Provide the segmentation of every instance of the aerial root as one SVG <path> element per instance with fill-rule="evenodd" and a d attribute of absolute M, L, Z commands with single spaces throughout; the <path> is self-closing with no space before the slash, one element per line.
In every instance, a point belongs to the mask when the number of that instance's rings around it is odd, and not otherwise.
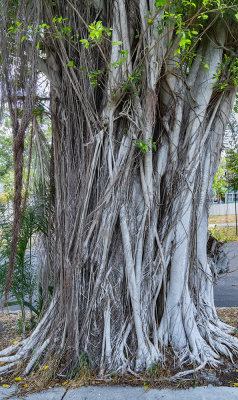
<path fill-rule="evenodd" d="M 29 373 L 32 369 L 35 363 L 40 357 L 49 344 L 50 343 L 50 339 L 48 337 L 48 339 L 44 341 L 44 342 L 38 349 L 35 353 L 33 357 L 31 359 L 26 368 L 24 372 L 24 375 L 30 374 Z"/>
<path fill-rule="evenodd" d="M 28 363 L 24 372 L 24 375 L 27 375 L 31 371 L 35 364 L 49 344 L 50 342 L 50 338 L 44 339 L 45 335 L 42 336 L 38 335 L 33 340 L 30 336 L 27 341 L 26 339 L 18 344 L 23 346 L 18 346 L 18 350 L 15 355 L 4 356 L 0 358 L 0 362 L 7 363 L 0 367 L 0 376 L 8 372 L 12 372 L 12 369 L 18 362 L 26 360 L 29 356 L 30 352 L 31 354 L 34 349 L 34 355 L 30 359 Z M 12 353 L 12 346 L 9 348 L 4 350 L 4 353 L 7 354 Z"/>
<path fill-rule="evenodd" d="M 16 362 L 8 363 L 8 364 L 1 367 L 0 368 L 0 375 L 3 375 L 8 373 L 9 371 L 12 372 L 12 368 L 18 363 L 18 361 L 14 361 Z"/>
<path fill-rule="evenodd" d="M 175 381 L 180 379 L 185 376 L 192 374 L 194 375 L 195 374 L 202 369 L 207 365 L 207 361 L 205 361 L 197 367 L 193 369 L 180 372 L 176 374 L 167 380 L 171 381 Z"/>
<path fill-rule="evenodd" d="M 36 342 L 41 343 L 40 339 L 43 339 L 37 336 L 35 340 L 31 340 L 31 337 L 19 343 L 19 346 L 15 347 L 15 351 L 16 351 L 14 355 L 9 355 L 13 353 L 13 346 L 10 347 L 4 350 L 0 353 L 2 355 L 3 351 L 5 355 L 4 357 L 0 357 L 0 362 L 2 362 L 6 363 L 6 364 L 0 367 L 0 375 L 2 375 L 8 372 L 12 372 L 12 368 L 21 361 L 24 361 L 28 356 L 31 351 L 36 350 L 36 352 L 34 356 L 35 363 L 36 359 L 36 355 L 40 355 L 38 350 L 39 346 L 38 347 Z M 32 368 L 32 358 L 30 362 L 31 367 L 29 370 L 29 372 Z M 26 374 L 27 372 L 27 368 L 25 372 Z M 41 348 L 43 346 L 40 346 L 40 350 Z"/>

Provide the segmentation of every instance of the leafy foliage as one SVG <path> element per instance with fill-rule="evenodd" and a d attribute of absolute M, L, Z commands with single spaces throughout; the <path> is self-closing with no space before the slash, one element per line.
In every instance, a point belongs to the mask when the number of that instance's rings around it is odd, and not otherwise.
<path fill-rule="evenodd" d="M 227 180 L 227 184 L 229 189 L 236 191 L 238 188 L 238 154 L 237 150 L 235 150 L 229 149 L 231 150 L 227 150 L 226 157 Z"/>
<path fill-rule="evenodd" d="M 148 137 L 147 142 L 143 142 L 143 140 L 135 141 L 133 142 L 135 146 L 139 148 L 141 151 L 141 152 L 145 153 L 150 151 L 155 150 L 157 149 L 156 142 L 152 142 L 151 144 L 151 138 L 149 138 Z"/>
<path fill-rule="evenodd" d="M 213 228 L 209 228 L 210 235 L 214 237 L 220 242 L 225 242 L 225 243 L 229 242 L 233 242 L 238 240 L 238 236 L 236 234 L 236 227 L 230 226 L 220 227 L 215 225 Z"/>
<path fill-rule="evenodd" d="M 213 189 L 214 195 L 224 200 L 225 194 L 228 188 L 227 189 L 226 173 L 225 169 L 220 166 L 219 166 L 218 170 L 214 178 L 213 185 Z"/>
<path fill-rule="evenodd" d="M 34 244 L 34 236 L 38 233 L 43 231 L 45 235 L 45 219 L 44 221 L 42 210 L 38 209 L 36 205 L 28 205 L 23 214 L 22 219 L 22 224 L 19 237 L 17 253 L 15 259 L 15 265 L 12 285 L 11 290 L 12 295 L 16 298 L 18 303 L 25 307 L 27 298 L 31 302 L 36 286 L 36 267 L 37 261 L 36 254 L 32 251 L 32 247 Z M 8 265 L 8 261 L 10 253 L 10 246 L 12 225 L 11 222 L 11 215 L 5 205 L 1 205 L 0 212 L 1 212 L 0 227 L 1 228 L 0 243 L 1 250 L 0 257 L 0 296 L 2 296 L 4 292 L 6 276 Z"/>

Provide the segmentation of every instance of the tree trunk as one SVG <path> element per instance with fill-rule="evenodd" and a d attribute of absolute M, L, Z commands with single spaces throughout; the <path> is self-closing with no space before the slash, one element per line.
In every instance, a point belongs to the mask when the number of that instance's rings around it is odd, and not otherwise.
<path fill-rule="evenodd" d="M 43 69 L 52 83 L 51 100 L 54 157 L 55 194 L 55 256 L 52 268 L 54 272 L 54 296 L 49 308 L 30 338 L 10 349 L 0 352 L 0 362 L 9 361 L 0 370 L 4 372 L 20 359 L 28 357 L 31 350 L 37 348 L 26 369 L 27 374 L 39 357 L 55 354 L 56 348 L 65 359 L 65 368 L 72 370 L 84 356 L 93 368 L 102 374 L 108 371 L 124 372 L 145 369 L 155 362 L 166 362 L 164 349 L 169 345 L 179 361 L 202 365 L 216 365 L 220 355 L 230 356 L 238 351 L 238 340 L 229 335 L 233 328 L 220 322 L 217 317 L 213 295 L 213 273 L 207 261 L 207 233 L 208 211 L 212 181 L 218 165 L 224 130 L 235 98 L 235 86 L 225 91 L 214 88 L 216 72 L 224 56 L 228 34 L 224 22 L 215 22 L 208 32 L 196 45 L 196 55 L 187 71 L 174 53 L 178 46 L 178 38 L 173 31 L 176 27 L 170 22 L 159 35 L 155 27 L 163 22 L 164 9 L 155 9 L 154 2 L 115 0 L 107 7 L 100 1 L 76 5 L 68 0 L 64 6 L 57 0 L 57 15 L 69 18 L 69 25 L 84 39 L 89 35 L 82 21 L 92 22 L 99 14 L 104 26 L 112 26 L 112 42 L 121 41 L 122 45 L 110 47 L 105 39 L 100 45 L 86 49 L 78 42 L 74 48 L 62 38 L 44 43 L 48 61 L 41 60 Z M 102 71 L 99 80 L 92 86 L 87 74 L 83 76 L 85 66 L 87 71 Z M 43 1 L 44 17 L 51 21 L 52 9 Z M 148 10 L 155 16 L 151 26 L 147 21 Z M 124 62 L 118 49 L 129 51 Z M 72 59 L 77 68 L 66 66 Z M 210 69 L 205 68 L 201 60 L 205 60 Z"/>

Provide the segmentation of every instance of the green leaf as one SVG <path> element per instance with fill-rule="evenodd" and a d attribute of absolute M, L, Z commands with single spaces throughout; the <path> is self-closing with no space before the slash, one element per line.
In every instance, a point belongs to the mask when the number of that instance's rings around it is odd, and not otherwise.
<path fill-rule="evenodd" d="M 37 315 L 39 316 L 39 312 L 33 305 L 26 301 L 23 301 L 24 306 L 25 306 L 27 307 Z"/>
<path fill-rule="evenodd" d="M 112 44 L 113 46 L 118 45 L 122 45 L 123 42 L 121 41 L 114 41 L 116 42 L 112 42 Z"/>
<path fill-rule="evenodd" d="M 87 48 L 89 47 L 89 41 L 86 39 L 81 39 L 80 41 L 86 49 Z"/>
<path fill-rule="evenodd" d="M 167 0 L 158 0 L 155 2 L 155 6 L 158 7 L 166 6 L 167 4 Z"/>
<path fill-rule="evenodd" d="M 238 21 L 238 12 L 236 15 L 235 13 L 235 17 Z"/>
<path fill-rule="evenodd" d="M 71 67 L 76 68 L 75 64 L 74 66 L 74 61 L 72 60 L 67 64 L 65 65 Z"/>
<path fill-rule="evenodd" d="M 25 40 L 26 36 L 24 36 L 21 38 L 21 42 L 23 42 Z"/>
<path fill-rule="evenodd" d="M 157 147 L 155 142 L 153 142 L 152 147 L 156 152 L 157 148 Z"/>
<path fill-rule="evenodd" d="M 40 44 L 39 40 L 37 44 L 37 49 L 39 49 Z"/>
<path fill-rule="evenodd" d="M 191 40 L 185 37 L 182 37 L 180 40 L 179 45 L 180 47 L 185 48 L 185 46 L 191 44 Z"/>

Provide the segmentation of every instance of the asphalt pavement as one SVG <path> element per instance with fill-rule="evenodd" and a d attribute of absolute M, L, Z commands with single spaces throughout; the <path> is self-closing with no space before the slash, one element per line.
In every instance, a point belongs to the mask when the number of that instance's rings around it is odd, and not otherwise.
<path fill-rule="evenodd" d="M 223 274 L 219 274 L 217 283 L 214 288 L 214 295 L 215 303 L 216 307 L 238 307 L 238 242 L 231 242 L 224 245 L 224 249 L 227 254 L 229 261 L 229 272 Z"/>

